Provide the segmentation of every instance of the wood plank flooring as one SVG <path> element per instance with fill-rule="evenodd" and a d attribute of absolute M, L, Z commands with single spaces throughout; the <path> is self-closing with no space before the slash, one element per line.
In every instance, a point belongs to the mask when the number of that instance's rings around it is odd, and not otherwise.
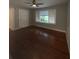
<path fill-rule="evenodd" d="M 10 56 L 11 55 L 13 59 L 69 59 L 69 55 L 68 48 L 67 44 L 66 37 L 65 33 L 60 32 L 51 30 L 49 30 L 42 28 L 34 26 L 30 26 L 26 28 L 25 28 L 15 31 L 10 31 L 9 34 L 10 32 L 9 37 L 9 41 L 10 39 L 9 43 L 10 47 L 9 45 Z"/>

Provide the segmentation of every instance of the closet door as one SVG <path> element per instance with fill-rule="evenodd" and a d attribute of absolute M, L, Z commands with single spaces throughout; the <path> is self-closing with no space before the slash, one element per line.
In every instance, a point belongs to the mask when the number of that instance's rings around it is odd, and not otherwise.
<path fill-rule="evenodd" d="M 19 28 L 23 28 L 29 26 L 29 11 L 25 9 L 19 9 Z"/>

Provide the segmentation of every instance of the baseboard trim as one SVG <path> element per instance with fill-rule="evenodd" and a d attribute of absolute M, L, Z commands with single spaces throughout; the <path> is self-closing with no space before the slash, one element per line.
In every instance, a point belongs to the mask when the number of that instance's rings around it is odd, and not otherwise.
<path fill-rule="evenodd" d="M 53 29 L 45 27 L 44 27 L 37 25 L 32 25 L 35 26 L 47 29 L 52 30 L 53 30 L 66 33 L 66 31 L 60 29 L 52 28 Z"/>
<path fill-rule="evenodd" d="M 26 27 L 19 28 L 15 28 L 14 31 L 20 30 L 26 28 L 30 26 L 26 26 Z"/>
<path fill-rule="evenodd" d="M 61 32 L 66 33 L 66 31 L 60 29 L 52 28 L 53 29 L 45 27 L 44 27 L 37 25 L 31 25 L 24 27 L 20 28 L 10 29 L 13 31 L 20 30 L 31 26 L 35 26 L 47 29 L 52 30 L 58 31 Z"/>

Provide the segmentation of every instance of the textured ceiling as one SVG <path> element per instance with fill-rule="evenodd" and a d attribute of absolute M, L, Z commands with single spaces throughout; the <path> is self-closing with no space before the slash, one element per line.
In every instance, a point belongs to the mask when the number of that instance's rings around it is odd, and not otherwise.
<path fill-rule="evenodd" d="M 44 5 L 40 5 L 39 8 L 47 7 L 59 4 L 64 3 L 65 3 L 69 0 L 36 0 L 37 4 L 39 2 L 40 3 L 44 3 Z M 21 7 L 32 8 L 32 7 L 25 3 L 23 2 L 28 2 L 33 0 L 10 0 L 9 3 L 10 1 L 10 5 L 21 6 Z"/>

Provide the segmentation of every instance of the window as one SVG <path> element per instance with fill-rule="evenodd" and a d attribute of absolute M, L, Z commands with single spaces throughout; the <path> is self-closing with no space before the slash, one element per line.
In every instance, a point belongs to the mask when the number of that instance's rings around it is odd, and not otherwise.
<path fill-rule="evenodd" d="M 48 11 L 40 11 L 40 16 L 39 14 L 40 20 L 41 22 L 48 23 Z"/>
<path fill-rule="evenodd" d="M 55 24 L 56 24 L 56 10 L 54 9 L 50 9 L 48 10 L 40 10 L 36 11 L 36 22 L 44 23 Z"/>

